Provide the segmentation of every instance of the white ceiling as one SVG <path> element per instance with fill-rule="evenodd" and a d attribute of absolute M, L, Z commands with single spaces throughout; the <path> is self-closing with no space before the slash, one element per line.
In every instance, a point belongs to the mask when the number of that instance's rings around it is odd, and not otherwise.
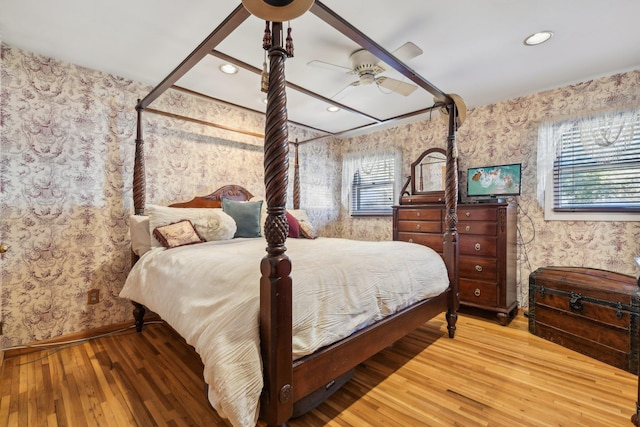
<path fill-rule="evenodd" d="M 640 33 L 637 22 L 640 12 L 640 0 L 529 0 L 467 0 L 447 1 L 401 0 L 393 2 L 382 0 L 321 0 L 324 4 L 390 53 L 409 40 L 425 51 L 405 64 L 443 92 L 460 94 L 471 108 L 599 77 L 640 68 Z M 0 38 L 3 43 L 154 86 L 159 83 L 240 4 L 239 0 L 190 0 L 186 2 L 166 0 L 113 0 L 106 2 L 71 0 L 0 0 Z M 312 59 L 349 67 L 348 56 L 360 47 L 312 14 L 308 13 L 291 22 L 296 55 L 286 61 L 286 76 L 288 81 L 329 99 L 355 79 L 353 75 L 307 65 Z M 263 95 L 259 90 L 259 75 L 243 69 L 233 77 L 218 72 L 219 58 L 209 55 L 176 84 L 219 99 L 264 112 Z M 393 93 L 385 93 L 372 85 L 357 87 L 338 102 L 384 121 L 403 114 L 431 107 L 434 96 L 420 88 L 407 97 Z M 332 133 L 367 125 L 373 122 L 370 118 L 347 111 L 326 112 L 327 103 L 288 88 L 287 96 L 289 120 Z M 264 22 L 251 16 L 215 49 L 257 68 L 262 68 L 264 53 L 262 46 Z M 523 45 L 524 37 L 541 30 L 551 30 L 555 34 L 550 41 L 536 48 Z M 381 75 L 410 82 L 395 70 L 389 69 Z"/>

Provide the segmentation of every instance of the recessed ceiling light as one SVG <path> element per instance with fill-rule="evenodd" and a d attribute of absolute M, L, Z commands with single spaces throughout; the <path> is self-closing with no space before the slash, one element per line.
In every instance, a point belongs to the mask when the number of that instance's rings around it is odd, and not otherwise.
<path fill-rule="evenodd" d="M 231 64 L 223 64 L 219 66 L 219 68 L 223 73 L 228 74 L 235 74 L 238 72 L 238 68 L 235 66 Z"/>
<path fill-rule="evenodd" d="M 329 106 L 327 109 L 327 111 L 332 112 L 336 112 L 340 111 L 340 108 L 335 106 Z"/>
<path fill-rule="evenodd" d="M 533 46 L 541 44 L 549 40 L 552 36 L 554 32 L 548 31 L 540 31 L 542 32 L 537 32 L 529 36 L 524 40 L 524 44 L 528 46 Z"/>

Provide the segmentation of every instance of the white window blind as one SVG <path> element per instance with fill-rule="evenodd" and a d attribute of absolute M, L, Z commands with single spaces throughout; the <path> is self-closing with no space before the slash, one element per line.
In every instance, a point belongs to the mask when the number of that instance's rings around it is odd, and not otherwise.
<path fill-rule="evenodd" d="M 635 211 L 640 212 L 640 115 L 637 110 L 632 112 L 612 113 L 577 121 L 561 133 L 556 157 L 553 164 L 553 191 L 554 211 L 612 212 Z"/>
<path fill-rule="evenodd" d="M 393 206 L 397 198 L 401 169 L 401 156 L 399 151 L 366 155 L 362 157 L 351 155 L 347 156 L 343 165 L 343 184 L 347 184 L 347 188 L 343 185 L 343 191 L 348 189 L 349 209 L 351 216 L 368 215 L 391 215 Z"/>

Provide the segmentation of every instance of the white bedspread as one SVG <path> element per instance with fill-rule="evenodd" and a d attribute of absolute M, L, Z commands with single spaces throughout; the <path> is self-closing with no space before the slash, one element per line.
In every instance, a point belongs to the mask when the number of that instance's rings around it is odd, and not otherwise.
<path fill-rule="evenodd" d="M 262 382 L 259 340 L 259 262 L 265 255 L 265 239 L 233 239 L 168 249 L 155 248 L 140 258 L 129 275 L 120 296 L 140 303 L 157 313 L 194 347 L 204 363 L 204 378 L 209 386 L 209 399 L 220 415 L 229 419 L 234 426 L 256 426 Z M 440 294 L 449 286 L 446 268 L 440 256 L 427 247 L 397 241 L 367 242 L 339 239 L 319 238 L 314 240 L 290 239 L 286 241 L 287 253 L 292 262 L 294 339 L 293 343 L 294 359 L 310 353 L 419 300 Z"/>

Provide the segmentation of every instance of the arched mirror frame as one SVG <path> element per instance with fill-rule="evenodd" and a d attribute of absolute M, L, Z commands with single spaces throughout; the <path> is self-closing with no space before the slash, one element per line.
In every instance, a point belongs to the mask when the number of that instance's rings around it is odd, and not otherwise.
<path fill-rule="evenodd" d="M 412 195 L 428 195 L 435 199 L 444 198 L 444 174 L 446 162 L 446 150 L 439 148 L 430 148 L 422 153 L 416 161 L 411 164 L 411 191 Z M 443 168 L 436 173 L 426 173 L 428 181 L 425 186 L 431 190 L 424 191 L 425 185 L 424 178 L 425 180 L 424 166 L 430 167 Z M 433 176 L 440 176 L 439 182 L 431 182 Z M 423 162 L 427 158 L 432 158 L 437 161 Z"/>

